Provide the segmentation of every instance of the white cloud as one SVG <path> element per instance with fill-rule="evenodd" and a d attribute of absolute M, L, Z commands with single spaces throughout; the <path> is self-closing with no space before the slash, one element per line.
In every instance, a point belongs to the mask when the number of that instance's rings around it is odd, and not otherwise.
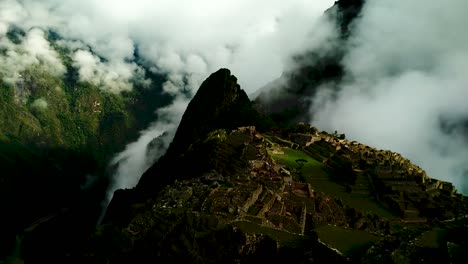
<path fill-rule="evenodd" d="M 66 70 L 60 59 L 56 51 L 50 46 L 49 42 L 45 39 L 44 32 L 38 28 L 33 28 L 27 32 L 22 42 L 16 45 L 11 42 L 6 38 L 0 38 L 0 48 L 4 48 L 6 50 L 5 55 L 0 56 L 0 75 L 5 82 L 15 86 L 17 90 L 22 88 L 15 85 L 22 80 L 22 73 L 26 70 L 35 65 L 40 66 L 40 68 L 53 76 L 60 76 L 64 74 Z M 16 91 L 19 93 L 23 93 L 25 91 Z"/>
<path fill-rule="evenodd" d="M 154 63 L 163 71 L 180 74 L 198 74 L 204 76 L 222 67 L 228 67 L 238 76 L 242 86 L 251 92 L 280 75 L 283 69 L 283 61 L 307 41 L 309 30 L 323 11 L 332 4 L 333 0 L 309 1 L 304 0 L 282 1 L 249 1 L 245 0 L 229 1 L 200 0 L 196 1 L 179 0 L 175 1 L 164 0 L 158 1 L 138 0 L 134 1 L 70 0 L 65 1 L 53 0 L 38 1 L 26 0 L 23 3 L 22 17 L 14 22 L 25 27 L 37 26 L 54 28 L 67 38 L 82 40 L 103 58 L 122 61 L 126 58 L 133 58 L 134 45 L 138 45 L 144 57 Z M 189 65 L 191 56 L 198 56 L 206 65 L 202 73 L 198 70 L 194 71 Z M 10 1 L 10 9 L 19 5 L 17 1 Z"/>
<path fill-rule="evenodd" d="M 157 1 L 143 0 L 47 0 L 40 1 L 27 0 L 9 0 L 5 8 L 20 6 L 20 14 L 15 21 L 3 23 L 13 23 L 27 30 L 32 27 L 52 28 L 67 40 L 61 41 L 59 45 L 67 45 L 73 52 L 73 64 L 78 67 L 81 80 L 109 87 L 118 91 L 129 88 L 130 75 L 140 72 L 137 67 L 128 61 L 134 59 L 134 50 L 137 46 L 141 57 L 153 70 L 168 75 L 168 81 L 163 85 L 164 91 L 176 97 L 175 103 L 165 110 L 160 110 L 160 114 L 165 117 L 142 133 L 140 139 L 126 148 L 117 158 L 121 163 L 116 177 L 117 183 L 110 189 L 133 186 L 151 161 L 146 156 L 146 146 L 150 139 L 165 130 L 174 132 L 189 98 L 185 98 L 184 94 L 194 94 L 203 80 L 211 73 L 223 67 L 229 68 L 238 78 L 241 85 L 249 94 L 274 79 L 280 76 L 287 60 L 292 54 L 304 48 L 304 44 L 310 40 L 309 31 L 326 8 L 332 6 L 333 0 L 312 1 L 308 0 L 260 0 L 256 1 L 244 0 L 161 0 Z M 91 54 L 80 42 L 89 46 L 99 57 Z"/>
<path fill-rule="evenodd" d="M 139 79 L 143 82 L 143 70 L 134 63 L 128 63 L 117 61 L 113 61 L 105 63 L 101 62 L 100 58 L 85 50 L 77 50 L 73 55 L 73 64 L 78 70 L 80 81 L 87 82 L 110 91 L 117 93 L 126 90 L 131 90 L 133 86 L 132 79 Z"/>
<path fill-rule="evenodd" d="M 112 166 L 116 166 L 116 170 L 107 189 L 105 200 L 101 203 L 104 209 L 101 215 L 99 222 L 103 219 L 114 192 L 119 189 L 132 188 L 136 186 L 140 178 L 147 169 L 158 159 L 165 153 L 175 134 L 177 126 L 180 121 L 185 110 L 189 102 L 189 98 L 179 94 L 170 106 L 162 108 L 157 110 L 158 120 L 149 126 L 146 130 L 142 131 L 140 137 L 134 142 L 127 145 L 125 150 L 115 156 L 111 163 Z M 157 144 L 156 148 L 150 148 L 150 144 L 154 139 L 163 135 L 164 133 L 168 133 L 159 139 L 161 144 Z"/>
<path fill-rule="evenodd" d="M 45 35 L 43 31 L 36 28 L 32 28 L 26 36 L 25 40 L 21 45 L 23 50 L 29 55 L 36 58 L 38 60 L 44 62 L 45 65 L 49 67 L 48 71 L 55 75 L 61 75 L 65 73 L 65 68 L 62 63 L 58 56 L 57 52 L 50 46 L 49 42 L 45 39 Z"/>
<path fill-rule="evenodd" d="M 1 2 L 0 3 L 0 37 L 4 36 L 7 33 L 9 25 L 18 21 L 25 18 L 24 17 L 25 15 L 21 5 L 16 1 L 14 0 L 5 0 Z"/>
<path fill-rule="evenodd" d="M 440 127 L 440 117 L 457 120 L 468 119 L 468 105 L 463 98 L 468 98 L 468 59 L 468 36 L 465 32 L 468 21 L 464 11 L 468 9 L 468 2 L 461 0 L 443 2 L 416 0 L 411 1 L 394 0 L 390 1 L 368 1 L 363 10 L 363 17 L 355 23 L 355 35 L 350 39 L 349 50 L 344 60 L 348 78 L 354 81 L 342 83 L 342 89 L 336 102 L 325 96 L 326 92 L 315 98 L 316 107 L 311 110 L 316 114 L 313 123 L 324 129 L 343 131 L 352 138 L 380 148 L 393 150 L 401 153 L 426 170 L 431 177 L 453 181 L 462 192 L 468 193 L 465 177 L 462 172 L 467 169 L 468 151 L 467 136 L 455 131 L 451 134 L 443 133 Z"/>
<path fill-rule="evenodd" d="M 43 98 L 39 98 L 32 102 L 31 107 L 42 110 L 47 109 L 48 105 L 47 101 Z"/>

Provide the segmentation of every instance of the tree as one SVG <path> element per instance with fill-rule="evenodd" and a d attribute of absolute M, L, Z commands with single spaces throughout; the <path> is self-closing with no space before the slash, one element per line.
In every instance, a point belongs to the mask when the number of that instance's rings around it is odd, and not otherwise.
<path fill-rule="evenodd" d="M 302 168 L 304 164 L 308 162 L 307 160 L 303 159 L 296 159 L 297 160 L 295 160 L 297 164 L 298 162 L 299 168 Z"/>

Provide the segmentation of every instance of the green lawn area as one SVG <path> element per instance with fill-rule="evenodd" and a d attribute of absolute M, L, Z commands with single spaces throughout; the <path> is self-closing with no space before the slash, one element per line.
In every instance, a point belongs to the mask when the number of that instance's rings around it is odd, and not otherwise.
<path fill-rule="evenodd" d="M 357 251 L 363 250 L 369 247 L 373 243 L 381 239 L 379 236 L 363 231 L 356 230 L 333 226 L 327 225 L 329 226 L 323 226 L 315 229 L 321 241 L 330 246 L 337 249 L 341 252 L 346 255 L 350 255 Z"/>
<path fill-rule="evenodd" d="M 262 234 L 267 235 L 276 241 L 277 241 L 281 244 L 295 240 L 301 238 L 301 236 L 292 233 L 267 227 L 251 222 L 247 221 L 236 221 L 238 222 L 233 222 L 232 225 L 240 228 L 243 232 L 247 233 L 256 234 Z"/>
<path fill-rule="evenodd" d="M 303 168 L 303 174 L 310 175 L 310 183 L 313 189 L 335 196 L 343 201 L 343 205 L 344 204 L 357 209 L 363 212 L 370 212 L 375 213 L 383 217 L 391 219 L 398 217 L 395 215 L 381 204 L 374 198 L 370 196 L 368 197 L 356 197 L 351 193 L 346 192 L 345 187 L 331 180 L 326 173 L 322 171 L 321 173 L 315 168 Z"/>
<path fill-rule="evenodd" d="M 315 189 L 326 193 L 333 194 L 338 194 L 345 193 L 345 189 L 344 186 L 332 181 L 322 167 L 306 167 L 302 169 L 303 174 L 309 176 L 311 185 L 312 185 L 313 189 Z"/>
<path fill-rule="evenodd" d="M 297 160 L 302 159 L 306 161 L 303 166 L 304 168 L 315 167 L 323 167 L 322 163 L 312 158 L 304 152 L 300 150 L 294 150 L 290 148 L 286 148 L 282 147 L 284 148 L 277 149 L 280 150 L 285 153 L 283 154 L 272 154 L 271 150 L 269 150 L 269 154 L 279 163 L 283 165 L 288 166 L 292 168 L 296 168 L 300 166 L 299 165 L 296 161 Z"/>
<path fill-rule="evenodd" d="M 348 198 L 348 199 L 344 197 L 341 199 L 346 199 L 348 200 L 343 202 L 343 203 L 355 208 L 363 212 L 367 212 L 374 213 L 382 217 L 384 217 L 388 219 L 395 219 L 399 217 L 384 206 L 378 201 L 372 197 L 364 198 L 356 198 L 352 197 Z"/>

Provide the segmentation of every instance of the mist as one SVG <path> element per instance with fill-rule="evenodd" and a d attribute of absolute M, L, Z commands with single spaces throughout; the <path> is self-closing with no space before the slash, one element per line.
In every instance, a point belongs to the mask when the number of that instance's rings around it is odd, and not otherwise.
<path fill-rule="evenodd" d="M 164 154 L 172 138 L 187 104 L 205 78 L 220 68 L 229 68 L 238 78 L 240 85 L 249 94 L 281 75 L 289 58 L 303 50 L 314 41 L 311 29 L 315 27 L 324 10 L 332 5 L 332 0 L 311 1 L 305 0 L 279 1 L 218 0 L 178 1 L 170 0 L 153 1 L 145 0 L 46 0 L 42 1 L 26 0 L 5 0 L 0 3 L 0 45 L 7 50 L 22 50 L 21 54 L 28 58 L 37 58 L 16 71 L 14 76 L 2 75 L 4 79 L 8 77 L 13 84 L 20 72 L 30 65 L 56 65 L 56 75 L 64 74 L 64 67 L 45 36 L 50 29 L 62 38 L 55 43 L 67 51 L 73 65 L 77 70 L 80 82 L 90 83 L 116 94 L 133 88 L 135 82 L 149 85 L 150 80 L 144 78 L 142 65 L 155 73 L 167 76 L 167 82 L 163 84 L 163 91 L 175 99 L 169 107 L 157 110 L 157 120 L 142 132 L 138 140 L 126 146 L 125 150 L 115 156 L 110 165 L 115 170 L 104 205 L 108 203 L 116 189 L 134 187 L 145 170 Z M 11 27 L 17 27 L 27 33 L 25 37 L 21 37 L 21 44 L 13 43 L 4 37 Z M 41 46 L 42 54 L 28 54 L 26 44 L 32 35 Z M 165 132 L 162 142 L 156 149 L 148 149 L 148 143 Z M 4 74 L 17 62 L 4 60 L 0 69 Z"/>
<path fill-rule="evenodd" d="M 465 100 L 468 96 L 468 37 L 466 33 L 468 2 L 461 0 L 453 0 L 444 2 L 416 0 L 411 1 L 393 0 L 391 1 L 367 1 L 362 11 L 362 15 L 352 26 L 354 33 L 346 46 L 347 52 L 343 62 L 346 71 L 346 75 L 338 93 L 332 95 L 327 86 L 321 87 L 319 94 L 314 97 L 311 112 L 314 116 L 311 123 L 322 129 L 343 132 L 347 137 L 381 149 L 388 149 L 402 154 L 424 169 L 430 177 L 453 182 L 459 191 L 468 195 L 468 182 L 467 178 L 468 164 L 468 136 L 465 123 L 468 118 L 468 105 Z"/>
<path fill-rule="evenodd" d="M 109 165 L 115 168 L 109 185 L 107 189 L 105 198 L 102 204 L 103 209 L 98 223 L 100 223 L 104 217 L 108 206 L 112 199 L 114 192 L 119 189 L 133 188 L 137 185 L 140 178 L 147 169 L 157 161 L 160 157 L 164 155 L 175 134 L 177 126 L 180 121 L 185 110 L 189 102 L 189 98 L 185 96 L 181 95 L 175 99 L 171 105 L 157 110 L 158 121 L 154 122 L 145 130 L 140 132 L 140 136 L 136 141 L 131 143 L 126 146 L 125 150 L 115 156 Z"/>

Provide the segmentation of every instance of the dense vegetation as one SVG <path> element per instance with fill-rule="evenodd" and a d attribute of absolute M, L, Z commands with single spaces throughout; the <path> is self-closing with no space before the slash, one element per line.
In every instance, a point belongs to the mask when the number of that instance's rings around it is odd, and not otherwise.
<path fill-rule="evenodd" d="M 0 256 L 12 251 L 16 234 L 36 220 L 49 214 L 54 214 L 61 208 L 88 207 L 88 212 L 83 213 L 94 219 L 98 213 L 108 180 L 106 176 L 107 165 L 114 154 L 122 150 L 127 143 L 137 138 L 138 132 L 156 119 L 155 110 L 168 104 L 172 98 L 163 94 L 161 85 L 164 81 L 164 77 L 147 72 L 145 77 L 151 80 L 151 87 L 135 82 L 133 90 L 116 94 L 105 88 L 79 81 L 77 69 L 72 66 L 70 51 L 61 49 L 49 38 L 51 45 L 58 53 L 67 71 L 63 76 L 52 75 L 41 63 L 32 65 L 19 74 L 20 78 L 14 83 L 3 81 L 5 77 L 0 74 L 0 169 L 0 211 L 2 215 L 1 225 Z M 21 38 L 10 32 L 9 37 L 20 44 Z"/>

